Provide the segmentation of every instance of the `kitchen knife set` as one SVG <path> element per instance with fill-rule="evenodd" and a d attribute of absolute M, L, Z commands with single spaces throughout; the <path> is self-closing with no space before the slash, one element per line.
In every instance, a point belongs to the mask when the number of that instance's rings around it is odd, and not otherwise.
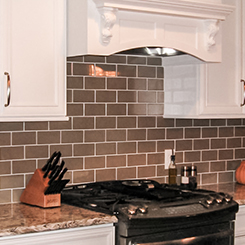
<path fill-rule="evenodd" d="M 48 187 L 44 193 L 45 195 L 49 194 L 53 194 L 60 193 L 61 191 L 69 181 L 68 179 L 62 180 L 62 179 L 65 173 L 66 173 L 68 169 L 66 168 L 63 169 L 65 162 L 62 160 L 60 165 L 58 165 L 59 161 L 60 161 L 61 153 L 59 152 L 54 152 L 50 158 L 47 162 L 43 167 L 42 170 L 44 173 L 43 178 L 49 178 L 48 184 L 49 186 Z"/>
<path fill-rule="evenodd" d="M 46 164 L 40 169 L 36 169 L 33 175 L 22 194 L 19 200 L 24 203 L 42 207 L 45 208 L 52 207 L 56 207 L 61 205 L 61 197 L 60 193 L 65 186 L 69 181 L 69 179 L 62 179 L 67 171 L 66 166 L 64 169 L 65 162 L 61 158 L 61 152 L 54 152 L 50 158 L 48 159 Z"/>

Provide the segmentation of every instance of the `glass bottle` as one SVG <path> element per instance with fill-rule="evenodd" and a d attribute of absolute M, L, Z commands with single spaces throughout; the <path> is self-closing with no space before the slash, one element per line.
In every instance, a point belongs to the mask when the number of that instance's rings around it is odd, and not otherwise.
<path fill-rule="evenodd" d="M 177 183 L 177 168 L 175 162 L 175 156 L 172 152 L 171 159 L 169 167 L 169 184 L 172 185 L 176 185 Z"/>

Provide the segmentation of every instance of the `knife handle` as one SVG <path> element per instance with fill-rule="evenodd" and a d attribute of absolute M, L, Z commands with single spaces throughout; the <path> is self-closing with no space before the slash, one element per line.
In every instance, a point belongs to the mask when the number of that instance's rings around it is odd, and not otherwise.
<path fill-rule="evenodd" d="M 59 151 L 56 156 L 56 157 L 53 162 L 51 169 L 52 170 L 55 168 L 59 161 L 61 156 L 61 152 Z"/>
<path fill-rule="evenodd" d="M 62 179 L 64 175 L 67 171 L 69 169 L 65 168 L 64 168 L 62 172 L 60 174 L 58 178 L 59 181 L 62 180 Z"/>
<path fill-rule="evenodd" d="M 50 164 L 50 162 L 51 164 L 53 160 L 57 154 L 56 150 L 48 160 L 46 164 L 43 166 L 42 171 L 46 171 L 48 167 Z"/>

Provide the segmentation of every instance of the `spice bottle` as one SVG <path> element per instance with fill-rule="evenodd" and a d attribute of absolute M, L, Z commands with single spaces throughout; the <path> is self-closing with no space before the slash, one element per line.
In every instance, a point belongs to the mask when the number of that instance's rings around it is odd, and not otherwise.
<path fill-rule="evenodd" d="M 196 166 L 192 165 L 194 166 L 191 166 L 191 174 L 189 179 L 189 183 L 190 189 L 195 189 L 197 186 L 197 170 Z"/>
<path fill-rule="evenodd" d="M 191 174 L 191 170 L 190 166 L 183 166 L 181 169 L 181 186 L 188 189 L 189 187 L 189 179 Z"/>
<path fill-rule="evenodd" d="M 174 151 L 172 151 L 172 154 L 170 159 L 169 172 L 169 184 L 172 185 L 176 185 L 177 183 L 177 168 L 175 162 L 175 158 Z"/>

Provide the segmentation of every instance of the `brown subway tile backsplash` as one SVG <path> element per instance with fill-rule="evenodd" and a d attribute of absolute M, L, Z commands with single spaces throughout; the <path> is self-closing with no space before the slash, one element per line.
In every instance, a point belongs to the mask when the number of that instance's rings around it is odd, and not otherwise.
<path fill-rule="evenodd" d="M 71 180 L 69 184 L 118 179 L 143 178 L 150 178 L 163 182 L 168 182 L 168 172 L 164 166 L 165 149 L 175 149 L 177 169 L 180 175 L 180 167 L 186 164 L 193 164 L 197 166 L 198 182 L 203 185 L 231 182 L 235 181 L 235 172 L 241 161 L 245 159 L 245 119 L 185 119 L 163 118 L 164 104 L 164 68 L 160 57 L 133 56 L 123 55 L 98 56 L 88 55 L 67 58 L 67 109 L 68 121 L 19 122 L 0 122 L 0 189 L 0 203 L 18 202 L 21 194 L 36 168 L 40 168 L 46 163 L 49 156 L 55 151 L 60 151 L 68 169 L 65 177 Z"/>

